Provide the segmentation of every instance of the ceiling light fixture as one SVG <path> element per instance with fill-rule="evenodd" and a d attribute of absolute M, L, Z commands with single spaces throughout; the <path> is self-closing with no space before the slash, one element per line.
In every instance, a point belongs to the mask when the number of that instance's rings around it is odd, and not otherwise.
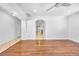
<path fill-rule="evenodd" d="M 18 13 L 14 12 L 13 11 L 12 16 L 16 16 L 16 14 Z"/>
<path fill-rule="evenodd" d="M 32 11 L 36 13 L 38 11 L 35 9 Z"/>
<path fill-rule="evenodd" d="M 48 11 L 55 7 L 66 6 L 64 7 L 68 7 L 72 4 L 68 3 L 56 3 L 48 9 L 46 10 Z"/>

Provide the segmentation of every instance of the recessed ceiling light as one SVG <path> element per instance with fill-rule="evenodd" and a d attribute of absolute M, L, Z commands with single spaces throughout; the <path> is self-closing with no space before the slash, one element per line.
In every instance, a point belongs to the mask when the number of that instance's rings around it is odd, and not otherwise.
<path fill-rule="evenodd" d="M 13 11 L 12 16 L 16 16 L 16 14 L 18 13 L 14 12 Z"/>
<path fill-rule="evenodd" d="M 36 13 L 38 11 L 35 9 L 32 11 Z"/>

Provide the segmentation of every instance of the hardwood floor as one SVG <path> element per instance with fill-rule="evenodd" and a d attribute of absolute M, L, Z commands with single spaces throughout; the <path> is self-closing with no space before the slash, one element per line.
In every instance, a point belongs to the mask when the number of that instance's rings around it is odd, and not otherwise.
<path fill-rule="evenodd" d="M 14 45 L 5 51 L 1 53 L 0 52 L 0 56 L 79 56 L 79 43 L 74 42 L 69 40 L 41 40 L 40 47 L 37 42 L 39 41 L 34 40 L 36 41 L 32 40 L 23 40 L 19 42 Z"/>

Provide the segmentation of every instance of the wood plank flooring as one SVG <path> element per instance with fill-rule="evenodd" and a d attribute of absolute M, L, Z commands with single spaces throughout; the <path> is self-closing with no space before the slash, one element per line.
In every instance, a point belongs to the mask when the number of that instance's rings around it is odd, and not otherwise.
<path fill-rule="evenodd" d="M 41 41 L 40 45 L 41 44 L 39 47 L 38 42 L 39 41 L 33 40 L 23 40 L 19 42 L 14 45 L 5 51 L 1 53 L 0 52 L 0 56 L 79 56 L 79 43 L 74 42 L 70 40 L 41 40 Z"/>

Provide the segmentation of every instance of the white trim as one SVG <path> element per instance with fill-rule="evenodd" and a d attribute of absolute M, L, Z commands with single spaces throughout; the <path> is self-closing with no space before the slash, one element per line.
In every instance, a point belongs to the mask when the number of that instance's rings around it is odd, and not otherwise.
<path fill-rule="evenodd" d="M 4 51 L 16 43 L 20 41 L 20 39 L 14 39 L 12 40 L 0 45 L 0 53 Z"/>
<path fill-rule="evenodd" d="M 69 38 L 42 38 L 44 39 L 40 38 L 38 39 L 44 40 L 42 39 L 49 40 L 67 40 L 68 39 L 69 41 Z M 21 39 L 24 40 L 37 40 L 37 38 L 23 38 L 25 39 Z"/>

